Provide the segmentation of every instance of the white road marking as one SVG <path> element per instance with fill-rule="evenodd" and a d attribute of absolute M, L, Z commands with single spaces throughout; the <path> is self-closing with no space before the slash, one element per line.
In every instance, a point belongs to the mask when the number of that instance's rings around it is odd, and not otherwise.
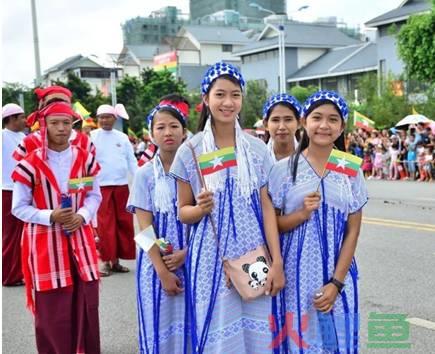
<path fill-rule="evenodd" d="M 421 327 L 422 327 L 435 331 L 435 322 L 430 321 L 418 318 L 407 318 L 407 321 L 411 324 Z"/>

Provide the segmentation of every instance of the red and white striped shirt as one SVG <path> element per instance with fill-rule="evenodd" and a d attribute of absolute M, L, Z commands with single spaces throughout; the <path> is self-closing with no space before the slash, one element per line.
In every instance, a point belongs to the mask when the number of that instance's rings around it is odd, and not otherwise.
<path fill-rule="evenodd" d="M 99 279 L 97 255 L 93 233 L 91 224 L 84 224 L 70 236 L 66 236 L 60 224 L 43 225 L 29 222 L 25 222 L 22 238 L 22 263 L 27 293 L 27 304 L 33 311 L 34 305 L 31 291 L 46 291 L 72 285 L 73 281 L 71 272 L 70 255 L 77 266 L 79 276 L 85 281 L 90 281 Z M 12 174 L 12 178 L 15 182 L 22 183 L 33 190 L 33 199 L 32 203 L 35 208 L 43 210 L 53 210 L 61 204 L 61 189 L 52 170 L 46 161 L 42 160 L 41 150 L 37 149 L 19 162 Z M 72 146 L 72 164 L 70 174 L 70 179 L 96 176 L 100 168 L 93 155 L 78 147 Z M 83 206 L 87 191 L 83 189 L 71 194 L 73 211 L 76 212 Z"/>

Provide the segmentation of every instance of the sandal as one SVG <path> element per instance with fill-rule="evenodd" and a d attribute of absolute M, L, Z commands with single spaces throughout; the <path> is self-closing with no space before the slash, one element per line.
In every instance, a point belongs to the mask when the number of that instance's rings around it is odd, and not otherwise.
<path fill-rule="evenodd" d="M 112 265 L 111 271 L 117 273 L 128 273 L 130 271 L 129 268 L 126 267 L 121 265 L 120 263 L 116 263 Z"/>
<path fill-rule="evenodd" d="M 99 273 L 100 277 L 107 277 L 111 275 L 112 274 L 112 270 L 109 263 L 104 263 L 102 267 L 99 269 Z"/>

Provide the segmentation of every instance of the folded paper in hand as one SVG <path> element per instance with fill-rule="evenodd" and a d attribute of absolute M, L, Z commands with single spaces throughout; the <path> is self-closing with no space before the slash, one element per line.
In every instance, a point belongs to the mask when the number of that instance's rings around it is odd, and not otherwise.
<path fill-rule="evenodd" d="M 138 246 L 144 250 L 146 252 L 148 252 L 155 243 L 157 238 L 154 230 L 153 225 L 149 225 L 148 227 L 143 230 L 134 237 L 134 239 Z"/>

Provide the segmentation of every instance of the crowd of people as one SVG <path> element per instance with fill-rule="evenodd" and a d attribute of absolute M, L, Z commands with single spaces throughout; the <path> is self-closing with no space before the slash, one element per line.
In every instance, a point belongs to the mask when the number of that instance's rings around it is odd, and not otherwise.
<path fill-rule="evenodd" d="M 435 178 L 435 165 L 434 161 L 435 135 L 432 127 L 422 123 L 414 125 L 405 126 L 404 129 L 394 128 L 387 130 L 378 131 L 374 130 L 370 132 L 360 129 L 356 130 L 348 135 L 348 150 L 354 154 L 363 158 L 364 162 L 362 166 L 366 178 L 371 179 L 406 180 L 412 180 L 432 182 Z"/>
<path fill-rule="evenodd" d="M 27 305 L 34 315 L 37 351 L 41 353 L 100 353 L 99 315 L 99 281 L 101 277 L 129 272 L 120 259 L 136 259 L 136 277 L 139 353 L 239 353 L 294 352 L 303 347 L 306 352 L 355 352 L 358 348 L 358 273 L 354 256 L 361 224 L 362 210 L 368 199 L 363 172 L 352 157 L 347 160 L 345 130 L 349 114 L 346 101 L 334 91 L 317 91 L 302 104 L 288 94 L 273 95 L 264 103 L 263 118 L 268 135 L 267 144 L 242 130 L 237 117 L 242 108 L 245 82 L 241 73 L 233 65 L 221 62 L 210 67 L 201 84 L 203 103 L 197 133 L 190 137 L 186 128 L 190 104 L 180 95 L 167 93 L 147 116 L 150 143 L 140 143 L 135 152 L 127 136 L 113 127 L 120 113 L 115 106 L 103 105 L 97 109 L 98 128 L 84 134 L 80 128 L 81 117 L 71 109 L 71 92 L 57 85 L 36 91 L 40 105 L 27 119 L 28 125 L 39 127 L 26 137 L 21 133 L 25 120 L 24 111 L 17 104 L 8 104 L 3 109 L 3 285 L 25 285 Z M 359 156 L 375 154 L 369 176 L 386 176 L 383 167 L 376 164 L 377 152 L 387 148 L 396 163 L 403 149 L 418 151 L 422 141 L 430 145 L 433 135 L 427 135 L 417 127 L 414 133 L 396 138 L 375 132 L 370 137 L 362 130 L 349 135 L 347 143 L 350 151 Z M 400 176 L 398 165 L 389 172 L 392 178 Z M 298 337 L 287 335 L 288 320 Z M 138 220 L 139 232 L 134 233 L 133 215 Z M 128 186 L 129 175 L 134 178 L 132 188 Z M 325 173 L 326 165 L 338 165 Z"/>

